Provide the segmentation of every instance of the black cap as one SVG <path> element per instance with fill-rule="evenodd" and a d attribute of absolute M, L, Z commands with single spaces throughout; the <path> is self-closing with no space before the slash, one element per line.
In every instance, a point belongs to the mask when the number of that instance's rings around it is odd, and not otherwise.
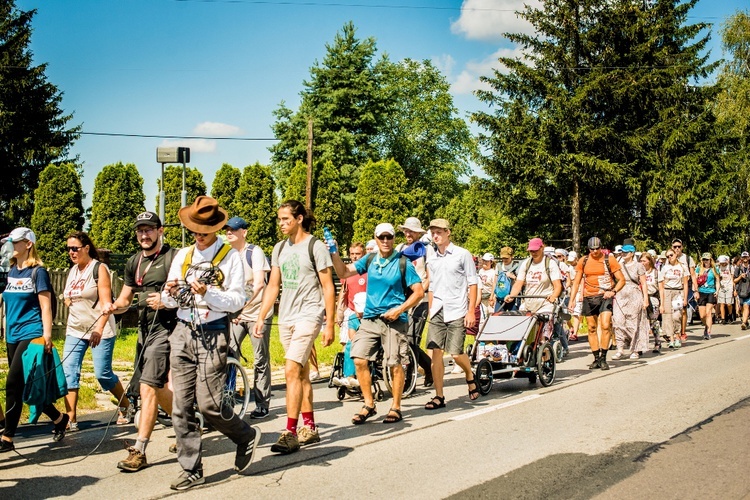
<path fill-rule="evenodd" d="M 153 212 L 147 211 L 141 213 L 137 216 L 133 226 L 135 228 L 141 225 L 148 225 L 153 226 L 158 228 L 162 226 L 160 218 Z"/>

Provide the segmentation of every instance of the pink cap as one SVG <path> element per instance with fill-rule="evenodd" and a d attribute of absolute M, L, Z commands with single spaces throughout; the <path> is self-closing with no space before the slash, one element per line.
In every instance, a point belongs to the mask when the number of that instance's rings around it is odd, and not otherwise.
<path fill-rule="evenodd" d="M 534 238 L 529 241 L 529 242 L 527 250 L 530 251 L 536 251 L 544 247 L 544 244 L 541 238 Z"/>

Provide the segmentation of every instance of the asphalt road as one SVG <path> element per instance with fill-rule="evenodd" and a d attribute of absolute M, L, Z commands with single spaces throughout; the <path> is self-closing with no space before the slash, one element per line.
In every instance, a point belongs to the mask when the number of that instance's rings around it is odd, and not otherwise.
<path fill-rule="evenodd" d="M 587 370 L 591 357 L 584 342 L 573 343 L 570 358 L 558 366 L 556 382 L 547 389 L 523 379 L 496 382 L 489 395 L 470 403 L 461 375 L 447 375 L 447 409 L 433 413 L 422 409 L 429 396 L 423 388 L 403 403 L 405 421 L 392 426 L 379 423 L 389 407 L 389 399 L 378 404 L 378 419 L 356 427 L 348 423 L 362 403 L 350 398 L 339 403 L 333 389 L 316 384 L 316 418 L 321 428 L 322 442 L 289 456 L 275 456 L 269 450 L 285 423 L 282 390 L 275 390 L 271 417 L 259 423 L 264 434 L 256 459 L 245 477 L 232 473 L 234 445 L 214 431 L 204 436 L 205 485 L 179 494 L 187 498 L 223 497 L 284 498 L 523 498 L 750 498 L 750 424 L 750 337 L 737 326 L 715 326 L 713 340 L 701 341 L 698 327 L 691 328 L 688 343 L 676 352 L 649 353 L 637 361 L 613 361 L 609 372 Z M 170 428 L 157 427 L 147 453 L 152 466 L 132 475 L 116 470 L 115 463 L 126 456 L 123 441 L 135 439 L 133 426 L 106 426 L 111 413 L 88 415 L 78 433 L 70 434 L 60 443 L 51 443 L 49 425 L 23 426 L 16 441 L 18 454 L 0 455 L 0 498 L 50 498 L 74 495 L 78 498 L 158 498 L 178 493 L 169 490 L 169 483 L 181 470 L 167 448 L 174 438 Z"/>

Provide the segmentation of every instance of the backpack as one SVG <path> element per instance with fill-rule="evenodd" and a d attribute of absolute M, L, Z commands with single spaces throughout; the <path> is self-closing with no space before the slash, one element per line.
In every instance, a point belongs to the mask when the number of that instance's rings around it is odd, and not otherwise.
<path fill-rule="evenodd" d="M 406 264 L 408 259 L 404 256 L 400 254 L 399 261 L 399 265 L 401 277 L 401 281 L 402 289 L 404 293 L 406 301 L 413 294 L 413 290 L 407 286 L 406 279 Z M 375 253 L 371 253 L 367 255 L 365 262 L 365 267 L 369 272 L 369 268 L 376 255 Z"/>
<path fill-rule="evenodd" d="M 312 234 L 308 244 L 308 255 L 310 260 L 317 279 L 318 279 L 320 285 L 320 277 L 318 276 L 318 272 L 313 250 L 315 242 L 319 239 Z M 289 240 L 287 239 L 282 242 L 282 243 L 279 249 L 278 255 L 280 256 L 283 249 Z"/>
<path fill-rule="evenodd" d="M 252 244 L 248 244 L 245 251 L 245 257 L 246 261 L 251 269 L 253 269 L 252 258 L 252 254 L 256 246 Z M 270 276 L 270 273 L 264 270 L 264 280 L 265 284 L 268 284 Z M 265 256 L 266 262 L 270 268 L 270 260 L 268 256 Z M 313 267 L 315 267 L 314 261 L 311 253 L 311 260 L 313 263 Z M 312 251 L 312 249 L 309 250 Z"/>
<path fill-rule="evenodd" d="M 57 315 L 58 305 L 58 300 L 54 290 L 50 288 L 51 307 L 51 311 L 53 323 Z M 31 279 L 33 286 L 34 293 L 38 295 L 38 292 L 36 280 L 38 272 L 40 266 L 35 266 L 32 268 Z"/>
<path fill-rule="evenodd" d="M 545 271 L 549 280 L 550 280 L 551 283 L 550 264 L 551 258 L 545 255 L 544 257 L 545 267 Z M 529 256 L 528 261 L 524 272 L 524 276 L 526 276 L 527 275 L 532 263 L 532 258 L 530 257 Z"/>
<path fill-rule="evenodd" d="M 508 277 L 506 271 L 499 271 L 497 275 L 497 279 L 496 286 L 494 292 L 497 299 L 502 300 L 508 295 L 511 289 L 511 281 Z"/>

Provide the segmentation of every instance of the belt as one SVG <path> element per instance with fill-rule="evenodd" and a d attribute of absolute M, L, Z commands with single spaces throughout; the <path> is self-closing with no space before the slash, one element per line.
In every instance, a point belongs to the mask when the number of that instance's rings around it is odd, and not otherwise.
<path fill-rule="evenodd" d="M 202 329 L 204 331 L 214 331 L 229 330 L 229 322 L 227 316 L 205 323 L 201 323 L 194 325 L 189 322 L 178 318 L 178 321 L 193 329 L 194 327 Z"/>
<path fill-rule="evenodd" d="M 665 287 L 665 290 L 671 290 L 675 291 L 679 290 L 680 291 L 684 289 L 685 288 L 669 288 Z"/>

